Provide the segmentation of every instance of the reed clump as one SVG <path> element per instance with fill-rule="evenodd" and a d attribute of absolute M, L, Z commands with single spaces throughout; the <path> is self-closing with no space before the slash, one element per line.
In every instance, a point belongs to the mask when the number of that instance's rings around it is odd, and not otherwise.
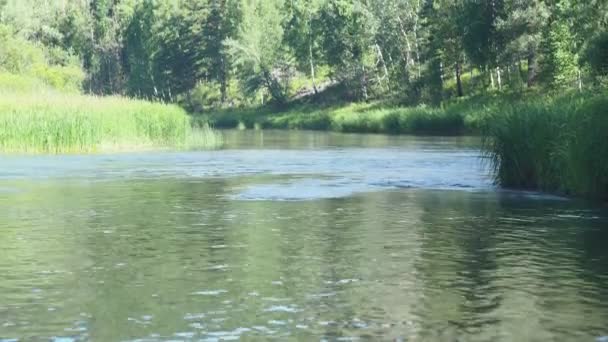
<path fill-rule="evenodd" d="M 608 94 L 601 92 L 595 95 L 569 95 L 557 97 L 548 97 L 505 105 L 495 109 L 484 122 L 483 129 L 486 152 L 496 171 L 496 182 L 503 187 L 548 191 L 607 200 L 608 196 Z"/>
<path fill-rule="evenodd" d="M 35 92 L 3 92 L 0 96 L 0 151 L 6 153 L 82 153 L 137 150 L 150 148 L 195 147 L 214 147 L 221 143 L 221 136 L 209 128 L 196 130 L 191 127 L 190 118 L 183 109 L 174 105 L 136 100 L 116 96 L 102 97 L 58 93 L 51 91 Z"/>

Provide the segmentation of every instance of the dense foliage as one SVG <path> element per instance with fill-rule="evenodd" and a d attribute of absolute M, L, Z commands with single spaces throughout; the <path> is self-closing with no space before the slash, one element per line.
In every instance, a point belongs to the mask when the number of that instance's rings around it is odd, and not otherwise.
<path fill-rule="evenodd" d="M 69 88 L 75 87 L 68 82 L 81 82 L 85 91 L 97 94 L 124 94 L 142 98 L 181 101 L 197 112 L 210 106 L 232 106 L 241 104 L 284 103 L 291 99 L 319 93 L 331 86 L 342 85 L 339 99 L 360 100 L 391 98 L 408 104 L 436 103 L 449 98 L 490 90 L 500 91 L 519 90 L 527 87 L 584 88 L 605 83 L 608 55 L 607 43 L 608 2 L 601 0 L 235 0 L 99 0 L 82 1 L 0 0 L 0 68 L 12 72 L 34 74 L 46 82 Z M 22 55 L 17 63 L 13 57 L 16 50 Z M 84 80 L 78 73 L 78 64 L 82 67 Z"/>

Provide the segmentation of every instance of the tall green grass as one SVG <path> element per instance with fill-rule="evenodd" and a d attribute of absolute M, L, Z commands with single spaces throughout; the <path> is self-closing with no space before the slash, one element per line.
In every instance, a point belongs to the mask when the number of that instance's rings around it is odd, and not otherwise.
<path fill-rule="evenodd" d="M 570 95 L 553 98 L 546 97 L 536 100 L 505 105 L 494 109 L 494 113 L 488 116 L 484 125 L 485 148 L 495 168 L 497 183 L 505 187 L 539 190 L 603 199 L 608 199 L 608 94 L 602 93 L 592 96 Z"/>
<path fill-rule="evenodd" d="M 57 93 L 50 91 L 42 91 L 38 94 L 18 92 L 3 92 L 0 96 L 0 151 L 6 153 L 68 153 L 122 151 L 168 147 L 187 148 L 216 146 L 221 143 L 221 136 L 209 128 L 192 130 L 189 116 L 179 106 L 135 100 L 119 97 L 99 97 Z"/>

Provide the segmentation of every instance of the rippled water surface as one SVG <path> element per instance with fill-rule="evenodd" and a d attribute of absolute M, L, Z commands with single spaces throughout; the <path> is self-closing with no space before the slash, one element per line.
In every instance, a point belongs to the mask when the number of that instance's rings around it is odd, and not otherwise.
<path fill-rule="evenodd" d="M 295 132 L 225 132 L 226 148 L 220 151 L 79 156 L 0 156 L 0 341 L 162 341 L 275 340 L 542 341 L 597 341 L 608 335 L 608 214 L 604 206 L 533 193 L 499 191 L 493 186 L 475 138 L 423 138 Z"/>

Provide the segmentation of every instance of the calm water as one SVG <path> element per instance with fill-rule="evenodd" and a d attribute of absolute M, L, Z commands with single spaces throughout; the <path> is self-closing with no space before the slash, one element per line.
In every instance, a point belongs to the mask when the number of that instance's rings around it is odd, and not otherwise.
<path fill-rule="evenodd" d="M 497 191 L 479 157 L 478 142 L 470 138 L 423 138 L 283 132 L 225 132 L 226 150 L 209 152 L 41 157 L 0 157 L 0 341 L 149 341 L 284 340 L 533 341 L 594 341 L 608 335 L 608 214 L 605 207 L 540 194 Z"/>

